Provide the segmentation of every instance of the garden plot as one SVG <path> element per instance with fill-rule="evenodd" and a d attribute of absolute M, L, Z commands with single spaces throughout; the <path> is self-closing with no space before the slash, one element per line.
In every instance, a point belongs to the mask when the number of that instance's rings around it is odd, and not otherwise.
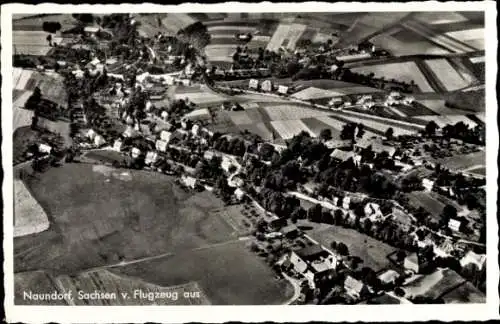
<path fill-rule="evenodd" d="M 22 180 L 14 179 L 14 237 L 18 237 L 38 233 L 47 230 L 50 225 L 47 215 L 38 202 L 34 199 Z"/>
<path fill-rule="evenodd" d="M 444 86 L 446 90 L 451 91 L 463 88 L 469 85 L 468 81 L 463 79 L 461 76 L 452 66 L 446 59 L 435 59 L 424 61 L 428 66 L 434 73 L 438 79 Z"/>
<path fill-rule="evenodd" d="M 422 73 L 414 62 L 401 62 L 399 63 L 393 63 L 358 67 L 350 69 L 354 72 L 361 73 L 365 74 L 374 73 L 376 77 L 384 77 L 387 79 L 395 79 L 399 81 L 409 82 L 414 81 L 417 86 L 419 87 L 422 92 L 434 92 L 434 91 L 427 81 Z"/>
<path fill-rule="evenodd" d="M 294 97 L 298 99 L 305 100 L 317 99 L 333 97 L 337 96 L 341 96 L 345 93 L 338 91 L 340 92 L 330 90 L 317 88 L 313 87 L 310 87 L 303 90 L 293 94 L 292 97 Z"/>
<path fill-rule="evenodd" d="M 468 169 L 473 169 L 485 166 L 486 160 L 485 152 L 483 151 L 467 154 L 456 155 L 438 160 L 443 166 L 451 170 L 456 171 L 460 171 Z"/>
<path fill-rule="evenodd" d="M 303 131 L 305 131 L 315 138 L 315 133 L 310 130 L 301 120 L 280 120 L 278 121 L 272 121 L 271 124 L 283 139 L 289 139 L 297 135 Z"/>
<path fill-rule="evenodd" d="M 272 121 L 281 120 L 295 120 L 312 117 L 321 116 L 327 116 L 330 112 L 325 110 L 325 111 L 310 109 L 304 107 L 291 105 L 277 105 L 262 108 Z"/>

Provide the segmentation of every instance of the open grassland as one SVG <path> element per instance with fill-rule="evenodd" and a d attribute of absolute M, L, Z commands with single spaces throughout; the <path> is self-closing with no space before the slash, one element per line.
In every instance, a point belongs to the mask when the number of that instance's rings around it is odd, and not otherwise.
<path fill-rule="evenodd" d="M 62 293 L 59 289 L 51 275 L 43 271 L 34 271 L 30 272 L 14 273 L 14 305 L 39 305 L 44 303 L 42 302 L 33 300 L 28 297 L 30 292 L 33 294 L 50 294 L 55 292 Z M 54 306 L 59 305 L 69 305 L 64 299 L 57 299 L 46 303 Z"/>
<path fill-rule="evenodd" d="M 474 303 L 486 303 L 486 296 L 480 291 L 470 282 L 466 282 L 461 284 L 458 288 L 454 289 L 450 292 L 443 295 L 442 297 L 445 303 L 469 303 L 467 304 Z"/>
<path fill-rule="evenodd" d="M 384 77 L 387 79 L 395 79 L 399 81 L 409 82 L 414 81 L 419 88 L 422 92 L 434 92 L 434 91 L 427 81 L 423 74 L 418 67 L 414 62 L 409 61 L 407 62 L 393 63 L 373 65 L 358 67 L 352 69 L 353 72 L 361 73 L 365 74 L 374 73 L 376 77 Z"/>
<path fill-rule="evenodd" d="M 25 181 L 33 195 L 48 214 L 51 225 L 45 236 L 51 236 L 50 240 L 35 236 L 17 238 L 14 243 L 16 271 L 24 271 L 38 269 L 50 269 L 62 274 L 122 261 L 225 241 L 231 238 L 232 228 L 223 220 L 208 213 L 210 209 L 221 207 L 222 202 L 208 192 L 194 194 L 183 190 L 175 184 L 171 177 L 144 171 L 121 170 L 103 166 L 83 164 L 66 164 L 59 168 L 54 168 Z"/>
<path fill-rule="evenodd" d="M 234 234 L 240 236 L 249 235 L 253 229 L 259 217 L 258 215 L 253 213 L 242 204 L 238 204 L 236 205 L 232 205 L 217 209 L 213 210 L 212 212 L 217 214 L 227 222 L 233 228 Z"/>
<path fill-rule="evenodd" d="M 484 151 L 478 151 L 478 152 L 467 154 L 456 155 L 438 160 L 437 162 L 442 164 L 445 167 L 450 169 L 454 171 L 460 171 L 484 166 L 486 162 L 486 156 Z"/>
<path fill-rule="evenodd" d="M 129 275 L 162 286 L 176 285 L 196 281 L 213 305 L 269 305 L 282 304 L 292 296 L 292 287 L 285 281 L 276 280 L 272 271 L 268 265 L 254 253 L 250 252 L 247 246 L 248 242 L 240 241 L 233 241 L 210 247 L 196 249 L 168 257 L 130 265 L 114 269 L 113 272 Z"/>
<path fill-rule="evenodd" d="M 330 248 L 331 241 L 342 242 L 347 245 L 350 255 L 357 256 L 363 260 L 361 267 L 369 267 L 377 272 L 383 269 L 392 267 L 392 262 L 386 257 L 390 254 L 393 253 L 396 249 L 382 242 L 372 238 L 355 230 L 324 224 L 319 224 L 309 223 L 314 228 L 306 233 L 327 248 Z"/>
<path fill-rule="evenodd" d="M 109 270 L 98 270 L 94 271 L 81 273 L 75 276 L 62 275 L 55 279 L 66 292 L 72 292 L 73 300 L 75 305 L 101 306 L 116 306 L 157 305 L 161 306 L 172 305 L 204 305 L 211 304 L 196 282 L 191 282 L 174 286 L 165 287 L 157 285 L 135 278 L 116 274 Z M 114 294 L 115 298 L 106 299 L 86 298 L 86 294 L 92 293 L 95 291 L 101 291 L 110 294 Z M 185 293 L 192 294 L 194 298 L 184 297 Z M 154 298 L 154 294 L 159 294 L 159 298 Z"/>
<path fill-rule="evenodd" d="M 314 132 L 313 132 L 300 120 L 278 120 L 270 122 L 274 128 L 280 135 L 284 139 L 289 139 L 297 135 L 303 131 L 308 132 L 311 136 L 315 136 Z"/>
<path fill-rule="evenodd" d="M 436 76 L 439 81 L 443 84 L 447 91 L 451 91 L 466 87 L 470 83 L 466 80 L 464 80 L 454 67 L 445 59 L 434 59 L 432 60 L 426 60 L 425 62 L 433 72 Z"/>
<path fill-rule="evenodd" d="M 466 281 L 466 280 L 452 270 L 448 269 L 440 269 L 429 275 L 422 275 L 418 276 L 404 287 L 403 288 L 406 294 L 405 298 L 412 297 L 421 296 L 433 299 L 437 299 L 444 294 L 451 291 Z"/>
<path fill-rule="evenodd" d="M 45 212 L 37 201 L 33 198 L 31 194 L 24 184 L 22 180 L 15 179 L 13 184 L 14 188 L 14 237 L 18 237 L 38 233 L 47 230 L 50 226 L 48 218 Z"/>

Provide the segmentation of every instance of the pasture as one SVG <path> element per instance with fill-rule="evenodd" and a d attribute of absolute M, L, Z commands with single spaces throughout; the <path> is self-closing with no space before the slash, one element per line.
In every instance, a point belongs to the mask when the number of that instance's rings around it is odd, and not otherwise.
<path fill-rule="evenodd" d="M 433 72 L 439 81 L 443 84 L 447 91 L 451 91 L 463 88 L 469 85 L 469 82 L 463 78 L 451 64 L 445 59 L 433 59 L 424 61 L 427 65 Z"/>
<path fill-rule="evenodd" d="M 94 271 L 80 273 L 75 276 L 61 275 L 55 279 L 59 286 L 63 287 L 66 292 L 72 292 L 73 300 L 74 304 L 78 306 L 82 305 L 89 306 L 133 306 L 156 305 L 160 306 L 183 305 L 204 305 L 211 304 L 196 282 L 191 282 L 173 286 L 165 287 L 157 285 L 132 277 L 116 274 L 111 270 L 98 270 Z M 115 298 L 107 299 L 94 299 L 86 298 L 85 294 L 93 293 L 95 291 L 99 291 L 114 294 Z M 141 294 L 133 293 L 139 291 L 145 294 L 159 294 L 159 298 L 149 297 Z M 185 298 L 183 293 L 191 293 L 200 296 L 197 298 Z M 79 290 L 81 295 L 83 298 L 79 298 Z"/>
<path fill-rule="evenodd" d="M 445 167 L 451 170 L 456 171 L 460 171 L 468 169 L 472 169 L 482 167 L 484 167 L 486 162 L 486 156 L 484 151 L 478 151 L 478 152 L 467 154 L 456 155 L 449 157 L 437 160 L 437 162 L 441 164 Z"/>
<path fill-rule="evenodd" d="M 431 214 L 431 216 L 438 220 L 445 206 L 446 205 L 431 195 L 431 193 L 422 191 L 415 191 L 406 195 L 409 199 L 410 204 L 417 208 L 422 207 Z"/>
<path fill-rule="evenodd" d="M 357 256 L 364 260 L 360 267 L 369 267 L 377 272 L 386 268 L 391 268 L 393 265 L 387 256 L 397 250 L 397 249 L 390 246 L 380 241 L 374 239 L 353 229 L 347 229 L 342 227 L 322 224 L 309 223 L 313 228 L 312 230 L 305 232 L 310 236 L 324 246 L 330 249 L 331 241 L 342 242 L 347 245 L 350 255 Z"/>
<path fill-rule="evenodd" d="M 103 166 L 75 163 L 52 169 L 26 180 L 26 184 L 35 198 L 48 214 L 52 226 L 47 232 L 55 238 L 45 241 L 36 248 L 32 249 L 39 240 L 36 235 L 13 242 L 18 254 L 30 249 L 30 254 L 14 259 L 17 271 L 44 268 L 53 270 L 57 273 L 66 274 L 80 270 L 136 258 L 197 247 L 208 244 L 226 241 L 232 238 L 232 228 L 222 219 L 209 214 L 210 209 L 222 207 L 222 202 L 209 192 L 195 193 L 185 191 L 175 184 L 173 178 L 165 175 L 143 171 L 123 170 Z"/>
<path fill-rule="evenodd" d="M 47 230 L 50 225 L 49 220 L 45 212 L 37 201 L 34 199 L 22 180 L 14 179 L 13 188 L 14 186 L 14 237 L 24 236 L 38 233 Z"/>
<path fill-rule="evenodd" d="M 387 79 L 395 79 L 399 81 L 409 82 L 414 81 L 419 88 L 422 92 L 434 92 L 433 88 L 429 84 L 423 74 L 415 63 L 415 62 L 408 61 L 406 62 L 392 63 L 384 64 L 370 65 L 352 68 L 351 70 L 354 72 L 361 73 L 365 74 L 374 73 L 376 77 L 384 77 Z"/>
<path fill-rule="evenodd" d="M 291 297 L 293 292 L 290 284 L 283 280 L 279 281 L 274 278 L 274 273 L 266 263 L 255 254 L 250 251 L 247 245 L 249 242 L 235 240 L 217 245 L 202 247 L 171 256 L 115 268 L 113 272 L 135 277 L 162 286 L 171 286 L 196 281 L 213 305 L 274 305 L 281 304 Z"/>

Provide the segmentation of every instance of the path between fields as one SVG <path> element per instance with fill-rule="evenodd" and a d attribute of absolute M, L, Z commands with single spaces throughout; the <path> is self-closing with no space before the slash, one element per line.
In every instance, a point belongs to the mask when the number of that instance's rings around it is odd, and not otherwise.
<path fill-rule="evenodd" d="M 121 267 L 133 264 L 149 261 L 175 255 L 177 253 L 169 252 L 164 253 L 152 256 L 123 261 L 113 264 L 105 265 L 86 269 L 81 272 L 92 272 L 98 270 L 106 269 L 110 268 Z M 188 250 L 180 251 L 180 253 L 198 251 L 228 245 L 243 241 L 251 240 L 251 237 L 247 236 L 242 237 L 238 237 L 237 239 L 228 241 L 210 244 L 205 245 L 195 248 Z"/>

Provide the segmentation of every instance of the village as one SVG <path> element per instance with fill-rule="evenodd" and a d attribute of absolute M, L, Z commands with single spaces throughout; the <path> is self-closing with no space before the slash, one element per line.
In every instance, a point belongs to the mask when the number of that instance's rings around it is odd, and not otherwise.
<path fill-rule="evenodd" d="M 64 76 L 68 102 L 48 110 L 43 100 L 49 100 L 47 90 L 37 86 L 22 109 L 35 111 L 29 126 L 34 131 L 45 132 L 46 119 L 64 120 L 70 123 L 66 134 L 51 132 L 45 137 L 23 143 L 21 160 L 31 164 L 36 172 L 76 163 L 105 165 L 120 170 L 143 170 L 175 177 L 176 183 L 189 193 L 209 192 L 222 200 L 225 207 L 240 210 L 236 223 L 248 236 L 247 248 L 270 267 L 278 280 L 290 282 L 294 290 L 290 304 L 383 304 L 484 302 L 486 277 L 486 174 L 473 171 L 484 166 L 485 142 L 484 122 L 456 120 L 444 123 L 403 114 L 387 116 L 392 111 L 416 111 L 424 109 L 418 99 L 418 86 L 413 82 L 353 72 L 348 68 L 367 60 L 383 60 L 389 53 L 368 41 L 338 49 L 330 39 L 320 46 L 301 49 L 251 50 L 244 46 L 236 47 L 230 67 L 219 67 L 206 61 L 202 50 L 209 36 L 203 26 L 195 26 L 176 36 L 167 36 L 159 32 L 144 36 L 141 32 L 141 17 L 115 15 L 107 24 L 86 23 L 89 17 L 80 17 L 81 27 L 62 35 L 58 45 L 47 39 L 56 51 L 45 64 L 21 63 L 20 68 L 37 70 L 41 75 L 55 73 Z M 298 117 L 276 120 L 259 117 L 259 132 L 254 132 L 229 121 L 274 108 L 261 106 L 268 101 L 279 107 L 293 106 Z M 325 79 L 373 88 L 373 93 L 351 92 L 324 98 L 305 95 L 318 88 L 303 85 L 314 79 Z M 320 121 L 324 118 L 341 127 L 302 128 L 284 124 L 296 120 L 307 125 L 313 117 Z M 236 39 L 250 42 L 252 38 L 242 34 Z M 219 99 L 205 102 L 197 98 L 214 97 Z"/>

